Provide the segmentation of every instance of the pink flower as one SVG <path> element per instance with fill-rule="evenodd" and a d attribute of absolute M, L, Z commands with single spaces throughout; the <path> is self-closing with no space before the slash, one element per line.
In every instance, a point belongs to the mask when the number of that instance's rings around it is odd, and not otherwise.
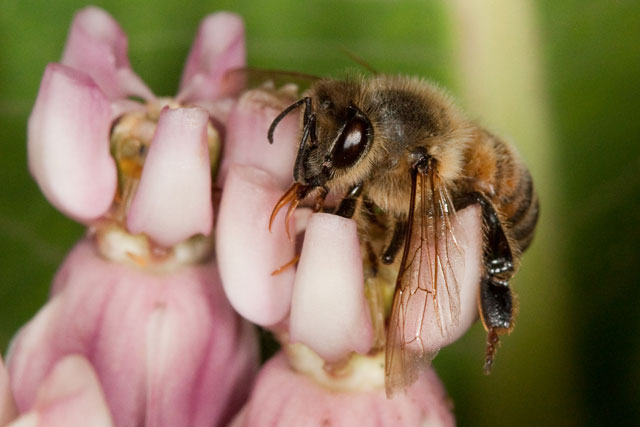
<path fill-rule="evenodd" d="M 49 201 L 64 213 L 81 222 L 92 224 L 100 218 L 124 215 L 130 231 L 145 231 L 149 237 L 167 247 L 199 233 L 208 235 L 212 229 L 211 169 L 216 167 L 220 148 L 220 130 L 211 124 L 223 124 L 233 99 L 228 97 L 238 91 L 237 80 L 221 78 L 231 69 L 244 65 L 245 52 L 243 24 L 239 17 L 229 13 L 219 13 L 204 19 L 186 65 L 180 92 L 175 100 L 155 97 L 128 65 L 126 37 L 119 26 L 106 12 L 93 6 L 79 11 L 72 25 L 62 63 L 47 66 L 28 127 L 28 149 L 30 170 Z M 140 97 L 145 103 L 132 101 L 127 97 Z"/>
<path fill-rule="evenodd" d="M 9 356 L 9 367 L 16 403 L 21 411 L 29 410 L 35 403 L 39 386 L 60 359 L 69 354 L 82 354 L 89 360 L 98 374 L 116 425 L 203 425 L 226 419 L 238 408 L 248 390 L 256 364 L 256 343 L 252 328 L 238 318 L 227 303 L 221 288 L 215 264 L 208 262 L 186 266 L 178 265 L 165 271 L 148 271 L 137 266 L 105 260 L 91 240 L 83 240 L 76 245 L 61 267 L 54 281 L 50 301 L 19 333 L 11 345 Z"/>
<path fill-rule="evenodd" d="M 0 356 L 0 425 L 6 425 L 17 416 L 17 411 L 14 399 L 10 387 L 8 374 Z"/>
<path fill-rule="evenodd" d="M 363 359 L 354 364 L 353 369 L 348 378 L 342 384 L 325 374 L 319 377 L 306 372 L 299 372 L 292 369 L 284 354 L 280 353 L 267 362 L 261 371 L 248 403 L 233 421 L 230 427 L 259 426 L 265 427 L 276 426 L 282 427 L 289 426 L 316 425 L 339 426 L 390 426 L 399 427 L 430 426 L 454 426 L 454 420 L 446 393 L 433 370 L 429 370 L 408 392 L 391 400 L 386 397 L 383 384 L 371 384 L 381 378 L 383 369 L 381 362 Z"/>
<path fill-rule="evenodd" d="M 8 422 L 17 416 L 16 411 L 1 413 L 10 417 L 0 420 L 3 426 L 6 422 L 9 427 L 54 426 L 78 427 L 83 426 L 108 427 L 114 425 L 106 403 L 97 377 L 89 362 L 83 356 L 71 355 L 63 358 L 55 365 L 38 389 L 36 400 L 31 410 L 23 414 L 9 424 Z M 9 388 L 0 383 L 0 393 L 10 394 Z"/>
<path fill-rule="evenodd" d="M 292 172 L 299 139 L 299 121 L 292 113 L 277 127 L 273 145 L 268 144 L 266 136 L 270 124 L 279 113 L 296 99 L 287 86 L 277 91 L 269 86 L 245 93 L 231 112 L 220 181 L 224 185 L 216 229 L 216 250 L 224 289 L 232 305 L 245 318 L 273 331 L 283 347 L 283 352 L 262 369 L 249 401 L 233 426 L 322 424 L 341 425 L 453 425 L 453 420 L 444 391 L 435 374 L 425 365 L 425 371 L 407 392 L 387 401 L 384 389 L 384 344 L 386 333 L 385 307 L 390 307 L 398 265 L 386 268 L 374 278 L 366 278 L 363 267 L 363 253 L 355 221 L 325 213 L 312 213 L 308 205 L 291 212 L 290 230 L 285 230 L 286 209 L 281 209 L 269 227 L 272 210 L 293 179 Z M 480 210 L 475 206 L 458 212 L 459 220 L 467 231 L 465 243 L 462 234 L 456 236 L 466 247 L 464 259 L 451 260 L 465 268 L 460 287 L 460 314 L 458 323 L 446 325 L 451 333 L 442 335 L 435 319 L 427 317 L 419 335 L 427 353 L 434 353 L 460 337 L 477 318 L 476 299 L 480 281 L 482 243 Z M 405 333 L 413 335 L 416 324 L 407 323 Z M 294 268 L 297 253 L 300 261 Z"/>
<path fill-rule="evenodd" d="M 240 18 L 230 13 L 213 14 L 203 21 L 185 67 L 179 93 L 175 99 L 156 97 L 130 67 L 125 34 L 114 19 L 101 9 L 89 7 L 76 13 L 61 63 L 47 66 L 28 126 L 29 169 L 49 201 L 63 213 L 89 226 L 88 236 L 74 247 L 55 277 L 50 300 L 29 323 L 21 329 L 11 345 L 7 361 L 13 393 L 19 411 L 42 415 L 50 401 L 41 393 L 74 369 L 64 369 L 66 355 L 82 355 L 91 365 L 99 384 L 82 383 L 102 392 L 114 425 L 223 425 L 244 402 L 257 367 L 257 344 L 253 328 L 234 313 L 223 292 L 213 254 L 213 219 L 212 182 L 218 165 L 222 131 L 239 88 L 238 81 L 223 78 L 228 70 L 245 65 L 244 27 Z M 75 366 L 84 373 L 91 369 Z"/>

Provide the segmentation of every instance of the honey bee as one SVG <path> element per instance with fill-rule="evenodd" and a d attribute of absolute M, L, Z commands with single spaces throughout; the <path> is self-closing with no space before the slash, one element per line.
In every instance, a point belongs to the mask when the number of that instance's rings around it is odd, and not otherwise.
<path fill-rule="evenodd" d="M 510 145 L 467 118 L 446 93 L 434 84 L 415 77 L 376 75 L 370 77 L 354 76 L 344 79 L 319 79 L 313 83 L 303 97 L 280 113 L 269 128 L 268 139 L 271 144 L 275 128 L 284 117 L 295 109 L 303 107 L 300 142 L 293 170 L 294 183 L 275 206 L 271 218 L 288 203 L 287 221 L 300 202 L 315 193 L 314 211 L 321 210 L 329 191 L 345 195 L 333 211 L 337 215 L 355 219 L 368 246 L 381 248 L 374 258 L 383 264 L 393 264 L 400 250 L 404 248 L 395 285 L 395 292 L 386 334 L 385 382 L 388 395 L 411 384 L 421 370 L 426 368 L 434 354 L 426 352 L 414 335 L 405 333 L 406 322 L 415 322 L 411 330 L 421 330 L 425 307 L 432 307 L 441 330 L 456 322 L 460 311 L 459 283 L 449 258 L 463 255 L 464 247 L 458 245 L 453 231 L 460 226 L 456 211 L 477 203 L 481 208 L 483 223 L 483 268 L 478 299 L 479 315 L 488 334 L 484 370 L 490 372 L 500 335 L 510 332 L 514 324 L 516 301 L 509 282 L 518 269 L 522 253 L 531 244 L 539 212 L 539 205 L 530 174 Z M 370 231 L 372 221 L 383 222 L 388 231 L 382 245 L 374 243 L 380 239 Z M 415 307 L 423 307 L 416 317 Z"/>

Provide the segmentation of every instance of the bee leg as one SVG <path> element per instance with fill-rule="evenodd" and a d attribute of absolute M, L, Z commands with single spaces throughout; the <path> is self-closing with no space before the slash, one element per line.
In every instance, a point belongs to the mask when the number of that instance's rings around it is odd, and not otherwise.
<path fill-rule="evenodd" d="M 378 273 L 379 269 L 379 260 L 370 242 L 368 240 L 365 246 L 369 268 L 370 268 L 369 277 L 376 277 Z"/>
<path fill-rule="evenodd" d="M 326 186 L 322 186 L 318 191 L 318 192 L 314 200 L 313 207 L 313 212 L 316 213 L 321 211 L 324 205 L 325 200 L 329 190 Z"/>
<path fill-rule="evenodd" d="M 480 316 L 484 326 L 488 333 L 487 340 L 487 346 L 485 356 L 484 372 L 488 375 L 490 373 L 495 355 L 499 344 L 499 335 L 509 332 L 513 325 L 514 303 L 514 299 L 509 286 L 508 281 L 502 281 L 487 275 L 481 280 L 480 297 Z"/>
<path fill-rule="evenodd" d="M 393 233 L 391 240 L 389 244 L 381 256 L 381 261 L 385 264 L 392 264 L 401 247 L 405 239 L 407 230 L 407 221 L 397 220 L 395 223 Z"/>
<path fill-rule="evenodd" d="M 475 203 L 481 206 L 483 219 L 485 227 L 485 242 L 483 254 L 485 272 L 481 281 L 479 301 L 479 308 L 480 316 L 484 326 L 488 333 L 484 371 L 486 375 L 490 373 L 493 362 L 499 343 L 499 336 L 509 332 L 513 326 L 515 299 L 509 286 L 509 280 L 513 274 L 514 270 L 513 254 L 499 217 L 492 204 L 481 193 L 472 193 L 456 200 L 455 206 L 458 210 Z"/>
<path fill-rule="evenodd" d="M 338 207 L 333 214 L 347 218 L 352 218 L 355 213 L 358 203 L 361 198 L 363 185 L 359 183 L 350 188 L 346 196 L 343 198 Z"/>
<path fill-rule="evenodd" d="M 513 255 L 509 243 L 498 215 L 490 202 L 479 194 L 478 199 L 482 209 L 486 232 L 486 240 L 484 250 L 484 261 L 485 273 L 481 283 L 480 298 L 480 315 L 488 335 L 484 369 L 485 375 L 490 373 L 494 358 L 499 342 L 499 336 L 510 331 L 513 325 L 514 298 L 509 285 L 509 281 L 514 271 Z"/>

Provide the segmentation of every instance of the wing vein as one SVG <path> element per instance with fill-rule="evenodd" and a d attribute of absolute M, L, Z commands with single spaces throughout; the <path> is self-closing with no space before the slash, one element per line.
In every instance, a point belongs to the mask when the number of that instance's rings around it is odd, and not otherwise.
<path fill-rule="evenodd" d="M 407 232 L 388 329 L 386 355 L 385 379 L 387 393 L 390 397 L 397 390 L 406 388 L 414 382 L 439 350 L 437 343 L 442 341 L 441 337 L 449 336 L 458 323 L 460 307 L 459 279 L 464 272 L 460 268 L 464 268 L 464 239 L 460 241 L 453 231 L 462 230 L 451 201 L 449 191 L 443 184 L 435 169 L 431 167 L 418 167 L 411 172 L 412 186 Z"/>

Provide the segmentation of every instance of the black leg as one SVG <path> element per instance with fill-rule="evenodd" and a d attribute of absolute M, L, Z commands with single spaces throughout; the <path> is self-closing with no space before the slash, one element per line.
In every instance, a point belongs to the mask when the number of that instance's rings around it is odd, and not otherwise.
<path fill-rule="evenodd" d="M 362 183 L 358 183 L 352 187 L 347 194 L 342 200 L 339 205 L 334 214 L 347 218 L 352 218 L 355 213 L 357 206 L 362 194 Z"/>
<path fill-rule="evenodd" d="M 379 269 L 379 260 L 370 242 L 368 240 L 365 245 L 367 257 L 369 264 L 370 268 L 370 272 L 369 277 L 376 277 L 378 273 Z"/>
<path fill-rule="evenodd" d="M 486 242 L 483 255 L 486 273 L 491 276 L 497 276 L 507 280 L 512 276 L 514 267 L 512 251 L 498 215 L 493 206 L 484 196 L 479 193 L 472 193 L 461 197 L 457 197 L 454 202 L 456 210 L 460 210 L 472 204 L 478 204 L 481 206 L 483 219 L 486 233 Z"/>
<path fill-rule="evenodd" d="M 480 316 L 488 335 L 484 370 L 486 374 L 490 373 L 496 351 L 499 344 L 499 336 L 509 332 L 513 326 L 514 314 L 514 297 L 509 286 L 509 281 L 514 272 L 513 254 L 500 219 L 493 206 L 484 196 L 478 193 L 473 193 L 457 199 L 455 203 L 457 209 L 461 209 L 471 204 L 477 203 L 481 205 L 486 237 L 483 253 L 484 273 L 481 281 L 480 298 Z"/>
<path fill-rule="evenodd" d="M 488 332 L 484 370 L 486 375 L 490 373 L 494 358 L 499 342 L 499 336 L 508 332 L 513 325 L 514 307 L 514 299 L 507 281 L 501 281 L 497 280 L 493 277 L 487 275 L 481 280 L 480 299 L 481 318 L 485 328 Z"/>
<path fill-rule="evenodd" d="M 407 222 L 405 221 L 397 220 L 394 226 L 393 234 L 390 243 L 381 256 L 381 259 L 384 264 L 392 264 L 403 245 L 406 236 L 407 228 Z"/>

